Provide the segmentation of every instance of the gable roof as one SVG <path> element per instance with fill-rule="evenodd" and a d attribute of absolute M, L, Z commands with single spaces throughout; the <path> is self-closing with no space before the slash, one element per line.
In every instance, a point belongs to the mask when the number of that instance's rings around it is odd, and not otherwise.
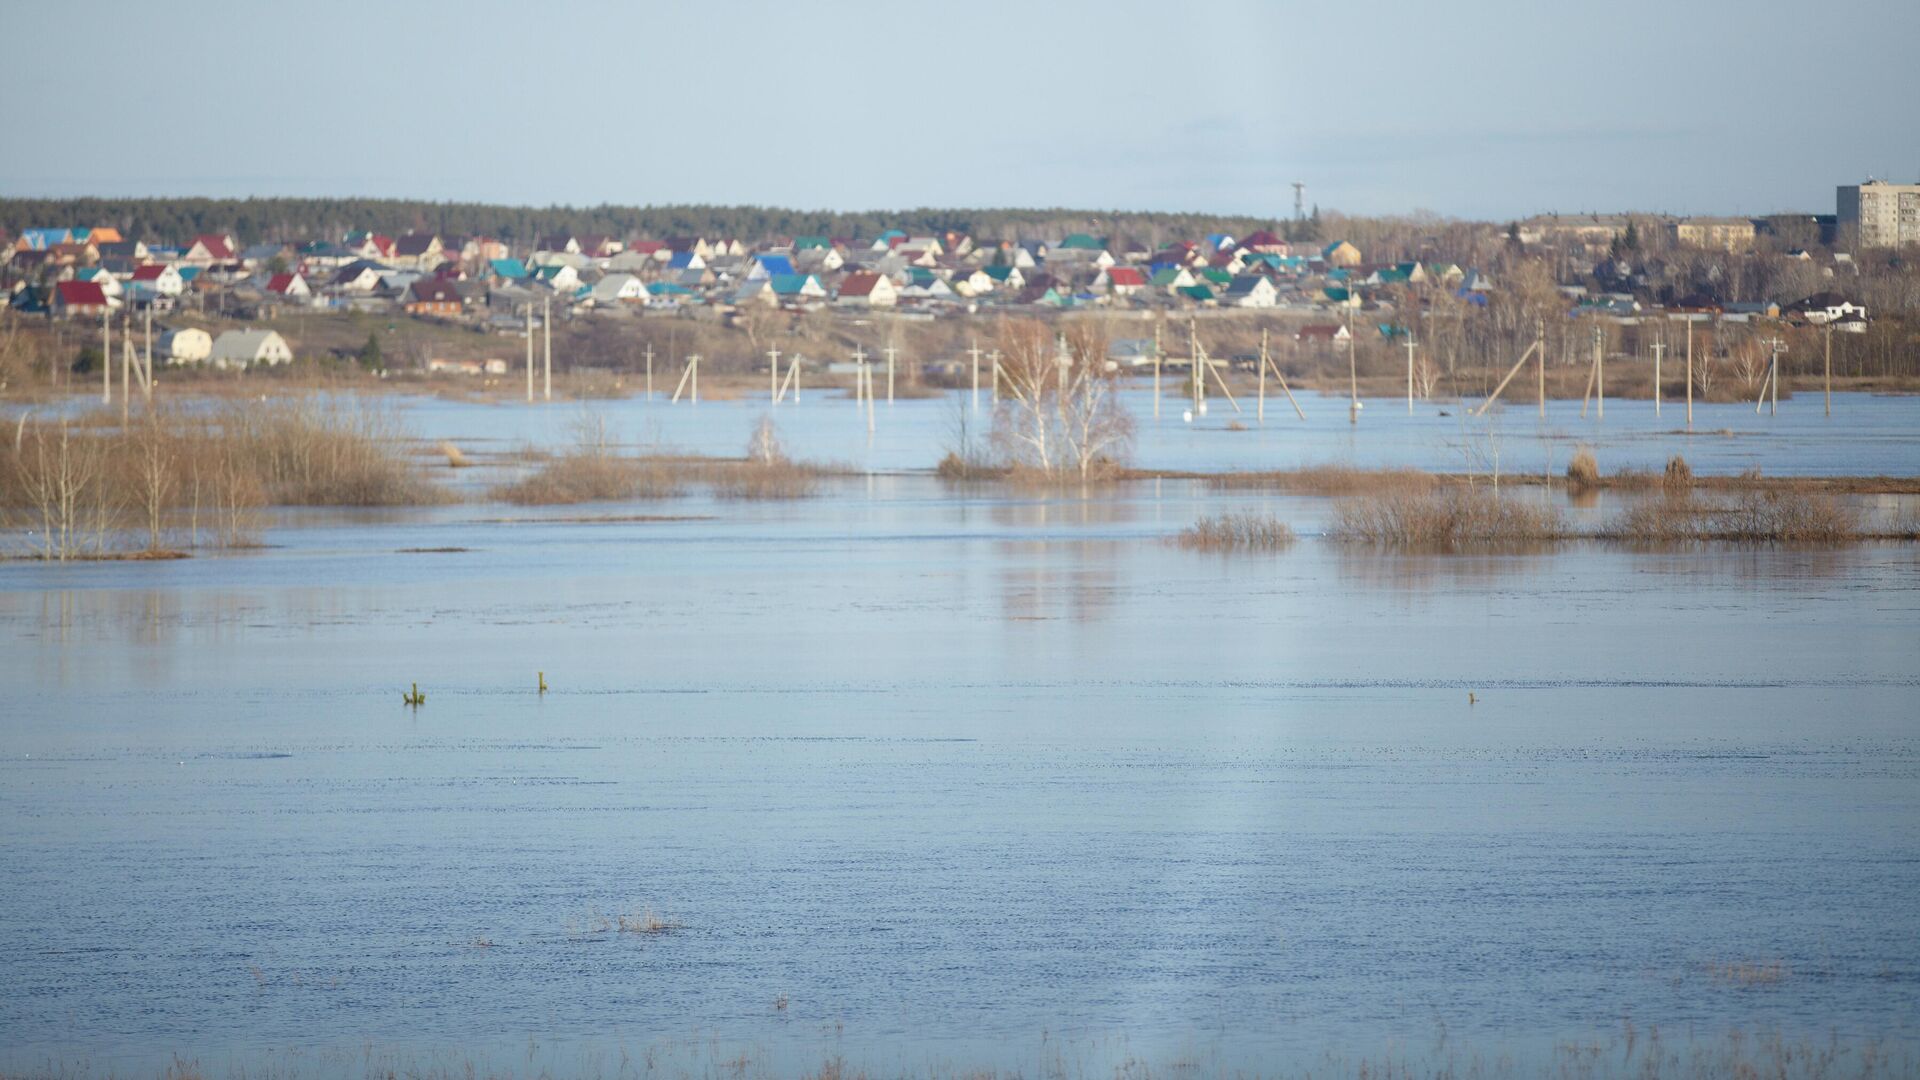
<path fill-rule="evenodd" d="M 839 291 L 841 296 L 870 296 L 881 281 L 881 274 L 869 271 L 860 271 L 849 274 L 843 281 Z"/>
<path fill-rule="evenodd" d="M 57 294 L 59 302 L 64 305 L 75 306 L 106 306 L 109 302 L 100 283 L 92 281 L 66 280 L 57 283 Z"/>

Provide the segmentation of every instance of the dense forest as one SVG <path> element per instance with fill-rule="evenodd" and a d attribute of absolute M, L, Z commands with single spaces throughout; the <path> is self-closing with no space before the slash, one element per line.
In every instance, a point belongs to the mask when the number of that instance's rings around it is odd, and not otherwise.
<path fill-rule="evenodd" d="M 202 233 L 231 233 L 243 243 L 335 239 L 356 228 L 392 235 L 429 230 L 446 235 L 488 235 L 524 247 L 542 235 L 558 233 L 664 238 L 674 236 L 730 237 L 752 242 L 812 235 L 867 239 L 890 227 L 921 235 L 956 229 L 983 241 L 1053 239 L 1078 231 L 1151 246 L 1225 231 L 1240 236 L 1265 228 L 1308 240 L 1317 239 L 1318 218 L 1297 222 L 1247 217 L 1186 213 L 1052 209 L 957 209 L 919 208 L 894 211 L 833 212 L 752 206 L 673 205 L 661 206 L 531 207 L 409 200 L 342 198 L 153 198 L 119 199 L 85 197 L 48 199 L 0 198 L 0 227 L 14 235 L 30 227 L 114 226 L 127 238 L 180 243 Z"/>

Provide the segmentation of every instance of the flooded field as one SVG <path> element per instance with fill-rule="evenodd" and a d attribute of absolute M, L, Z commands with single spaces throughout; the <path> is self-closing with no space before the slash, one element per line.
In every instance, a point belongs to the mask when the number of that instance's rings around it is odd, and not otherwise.
<path fill-rule="evenodd" d="M 1363 1060 L 1552 1062 L 1568 1041 L 1786 1039 L 1912 1053 L 1920 1037 L 1920 548 L 1882 542 L 1819 550 L 1711 545 L 1650 552 L 1580 542 L 1522 554 L 1396 555 L 1326 541 L 1329 502 L 1166 479 L 1066 495 L 951 489 L 919 473 L 940 456 L 952 402 L 883 403 L 872 446 L 850 400 L 824 398 L 778 414 L 792 452 L 873 472 L 831 480 L 817 498 L 777 504 L 686 498 L 532 511 L 480 503 L 400 511 L 280 511 L 264 549 L 162 563 L 0 564 L 0 1070 L 155 1075 L 180 1055 L 216 1075 L 355 1075 L 384 1070 L 789 1076 L 836 1059 L 883 1074 L 986 1068 L 1027 1075 L 1112 1075 L 1117 1068 L 1288 1071 Z M 1308 426 L 1270 400 L 1266 431 L 1228 431 L 1220 402 L 1195 426 L 1133 400 L 1144 467 L 1270 468 L 1335 461 L 1465 470 L 1490 438 L 1512 470 L 1562 469 L 1574 442 L 1596 445 L 1603 467 L 1656 467 L 1679 451 L 1702 473 L 1920 474 L 1920 404 L 1847 395 L 1832 422 L 1805 396 L 1770 420 L 1746 406 L 1700 407 L 1689 439 L 1679 407 L 1611 402 L 1604 428 L 1558 402 L 1546 427 L 1516 408 L 1494 428 L 1374 401 L 1353 432 L 1337 399 L 1307 399 Z M 577 409 L 407 401 L 401 411 L 420 436 L 480 447 L 562 442 Z M 737 455 L 764 402 L 604 406 L 627 441 Z M 1303 536 L 1281 553 L 1213 556 L 1165 542 L 1200 516 L 1228 508 L 1273 511 Z"/>

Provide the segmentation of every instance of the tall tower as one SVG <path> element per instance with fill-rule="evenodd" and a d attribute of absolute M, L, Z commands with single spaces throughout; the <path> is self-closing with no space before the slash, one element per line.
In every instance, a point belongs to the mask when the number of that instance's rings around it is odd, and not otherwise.
<path fill-rule="evenodd" d="M 1291 184 L 1294 191 L 1294 217 L 1296 221 L 1304 221 L 1304 198 L 1305 182 L 1296 181 Z"/>

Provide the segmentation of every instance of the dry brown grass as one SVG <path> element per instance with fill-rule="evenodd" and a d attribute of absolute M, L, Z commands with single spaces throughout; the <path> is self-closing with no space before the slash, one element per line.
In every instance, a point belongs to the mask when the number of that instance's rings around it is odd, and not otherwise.
<path fill-rule="evenodd" d="M 1290 526 L 1270 514 L 1243 511 L 1226 513 L 1200 519 L 1174 537 L 1174 542 L 1185 549 L 1209 551 L 1277 551 L 1290 546 L 1297 538 Z"/>
<path fill-rule="evenodd" d="M 569 505 L 585 502 L 670 498 L 684 493 L 684 464 L 671 459 L 630 457 L 611 453 L 577 451 L 550 458 L 531 474 L 492 489 L 493 498 L 520 506 Z"/>
<path fill-rule="evenodd" d="M 1535 501 L 1503 496 L 1482 488 L 1455 488 L 1422 492 L 1401 490 L 1346 499 L 1337 504 L 1330 535 L 1337 540 L 1399 548 L 1446 551 L 1473 548 L 1506 548 L 1546 543 L 1572 538 L 1558 509 Z"/>
<path fill-rule="evenodd" d="M 807 498 L 817 494 L 824 471 L 812 465 L 783 460 L 773 461 L 750 460 L 736 465 L 731 464 L 712 470 L 711 489 L 717 498 L 748 500 L 774 500 Z"/>
<path fill-rule="evenodd" d="M 1692 470 L 1682 455 L 1675 454 L 1667 463 L 1664 469 L 1662 480 L 1663 486 L 1671 490 L 1689 488 L 1693 482 Z"/>
<path fill-rule="evenodd" d="M 1671 488 L 1656 496 L 1640 499 L 1599 531 L 1602 537 L 1631 543 L 1656 544 L 1708 541 L 1756 544 L 1838 545 L 1864 539 L 1858 512 L 1834 496 L 1823 492 L 1788 489 L 1752 489 L 1735 492 L 1728 498 L 1698 497 L 1688 488 Z"/>
<path fill-rule="evenodd" d="M 1566 472 L 1566 476 L 1569 488 L 1576 491 L 1597 487 L 1602 477 L 1595 456 L 1590 448 L 1580 447 L 1575 452 L 1569 462 Z"/>
<path fill-rule="evenodd" d="M 216 416 L 214 437 L 231 444 L 253 466 L 272 503 L 283 505 L 330 506 L 401 506 L 446 502 L 445 492 L 423 476 L 404 453 L 409 437 L 392 415 L 381 408 L 310 399 L 273 399 L 229 406 Z"/>
<path fill-rule="evenodd" d="M 1368 469 L 1339 465 L 1316 465 L 1293 470 L 1227 473 L 1207 478 L 1209 486 L 1221 490 L 1272 490 L 1323 496 L 1339 496 L 1381 492 L 1428 491 L 1436 485 L 1437 479 L 1433 474 L 1413 469 Z"/>
<path fill-rule="evenodd" d="M 0 452 L 0 513 L 27 533 L 33 555 L 56 559 L 109 556 L 138 548 L 158 553 L 172 544 L 242 547 L 258 543 L 261 508 L 270 505 L 415 505 L 447 501 L 447 493 L 427 479 L 410 458 L 407 434 L 382 411 L 299 399 L 226 404 L 209 411 L 150 411 L 123 422 L 104 409 L 69 420 L 17 421 Z"/>

